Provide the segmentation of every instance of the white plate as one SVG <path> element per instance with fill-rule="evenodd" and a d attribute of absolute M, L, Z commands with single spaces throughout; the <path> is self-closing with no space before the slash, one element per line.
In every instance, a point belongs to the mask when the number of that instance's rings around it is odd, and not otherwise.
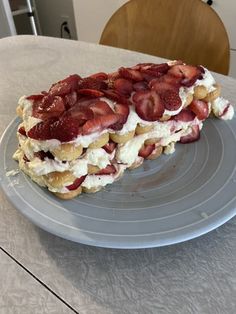
<path fill-rule="evenodd" d="M 22 173 L 12 176 L 6 176 L 7 172 L 18 168 L 18 164 L 11 157 L 17 146 L 16 131 L 19 120 L 15 119 L 9 126 L 3 135 L 0 145 L 2 160 L 0 165 L 1 185 L 11 203 L 35 224 L 52 233 L 67 239 L 86 244 L 97 246 L 115 248 L 142 248 L 162 246 L 176 243 L 194 238 L 210 231 L 219 226 L 234 216 L 236 212 L 236 136 L 236 123 L 235 118 L 230 123 L 214 119 L 208 120 L 203 128 L 200 141 L 186 145 L 177 144 L 175 154 L 168 156 L 164 155 L 154 161 L 145 161 L 141 168 L 131 171 L 127 171 L 121 180 L 106 187 L 103 191 L 93 194 L 84 194 L 75 199 L 68 201 L 61 201 L 45 189 L 38 186 Z"/>

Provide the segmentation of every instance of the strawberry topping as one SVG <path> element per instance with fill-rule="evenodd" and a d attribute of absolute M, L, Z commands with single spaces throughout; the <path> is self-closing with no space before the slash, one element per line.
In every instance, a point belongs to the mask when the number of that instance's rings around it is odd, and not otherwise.
<path fill-rule="evenodd" d="M 75 190 L 82 184 L 86 177 L 86 174 L 85 176 L 81 176 L 80 178 L 75 179 L 75 181 L 70 185 L 65 187 L 70 191 Z"/>
<path fill-rule="evenodd" d="M 135 93 L 133 97 L 133 101 L 135 102 L 135 108 L 138 115 L 143 119 L 147 121 L 155 121 L 159 119 L 163 114 L 165 109 L 161 99 L 158 94 L 154 91 L 140 91 Z"/>
<path fill-rule="evenodd" d="M 18 130 L 19 133 L 24 136 L 27 136 L 26 132 L 24 127 L 20 127 Z"/>
<path fill-rule="evenodd" d="M 112 142 L 114 141 L 109 141 L 107 144 L 102 147 L 108 154 L 111 154 L 113 152 L 117 145 L 117 143 Z"/>
<path fill-rule="evenodd" d="M 79 133 L 80 129 L 77 120 L 71 117 L 62 117 L 62 118 L 56 121 L 52 124 L 50 128 L 51 134 L 51 138 L 56 139 L 62 142 L 67 142 L 72 140 L 76 138 Z"/>
<path fill-rule="evenodd" d="M 47 118 L 58 117 L 65 111 L 65 107 L 64 102 L 62 97 L 58 96 L 53 96 L 49 94 L 43 97 L 41 102 L 37 102 L 37 101 L 33 103 L 33 116 L 37 118 L 43 119 Z"/>
<path fill-rule="evenodd" d="M 170 74 L 178 78 L 181 78 L 181 84 L 187 87 L 189 87 L 193 85 L 196 81 L 197 79 L 201 79 L 202 78 L 202 74 L 200 69 L 197 67 L 189 65 L 175 65 L 171 67 L 171 68 L 168 72 L 168 74 Z"/>
<path fill-rule="evenodd" d="M 133 85 L 133 89 L 136 91 L 144 90 L 148 90 L 149 88 L 148 84 L 146 83 L 148 82 L 143 81 L 142 82 L 138 82 Z"/>
<path fill-rule="evenodd" d="M 180 142 L 183 144 L 189 143 L 199 140 L 200 136 L 200 130 L 198 125 L 194 125 L 193 127 L 192 125 L 192 129 L 191 133 L 185 136 L 183 136 L 180 138 Z"/>
<path fill-rule="evenodd" d="M 31 138 L 38 140 L 47 140 L 52 138 L 51 135 L 51 131 L 50 127 L 52 123 L 56 121 L 56 119 L 54 118 L 48 118 L 50 119 L 45 119 L 45 120 L 37 124 L 32 128 L 28 131 L 28 136 Z"/>
<path fill-rule="evenodd" d="M 188 122 L 193 121 L 195 118 L 195 114 L 191 111 L 188 109 L 183 109 L 182 111 L 173 117 L 175 121 L 179 121 Z"/>
<path fill-rule="evenodd" d="M 65 79 L 57 83 L 53 84 L 49 91 L 49 93 L 53 96 L 62 96 L 67 94 L 77 89 L 78 83 L 81 79 L 82 78 L 78 75 L 76 74 L 72 75 L 71 75 Z"/>
<path fill-rule="evenodd" d="M 199 120 L 205 120 L 209 115 L 209 111 L 208 104 L 205 102 L 201 100 L 193 100 L 191 104 L 189 105 L 189 109 L 193 111 L 196 115 Z"/>
<path fill-rule="evenodd" d="M 79 94 L 86 95 L 94 97 L 101 97 L 105 94 L 103 92 L 98 90 L 92 89 L 79 89 L 78 92 Z"/>
<path fill-rule="evenodd" d="M 152 153 L 155 148 L 155 144 L 147 144 L 149 145 L 144 145 L 140 150 L 138 155 L 141 157 L 146 158 Z"/>
<path fill-rule="evenodd" d="M 112 165 L 107 165 L 106 168 L 102 169 L 98 172 L 94 175 L 108 175 L 116 173 L 116 168 Z"/>
<path fill-rule="evenodd" d="M 85 89 L 100 90 L 105 89 L 107 88 L 107 84 L 103 81 L 99 79 L 91 77 L 88 77 L 83 79 L 78 82 L 78 90 Z"/>
<path fill-rule="evenodd" d="M 108 114 L 104 116 L 97 116 L 97 117 L 90 120 L 86 121 L 82 128 L 82 134 L 85 135 L 95 132 L 99 132 L 105 129 L 110 127 L 119 121 L 120 117 L 116 114 L 114 113 L 112 114 Z"/>
<path fill-rule="evenodd" d="M 179 94 L 177 90 L 165 90 L 160 96 L 163 102 L 166 109 L 171 111 L 174 110 L 178 110 L 180 107 L 182 103 L 181 98 L 180 100 Z"/>
<path fill-rule="evenodd" d="M 123 67 L 119 68 L 119 74 L 121 77 L 135 81 L 141 81 L 143 80 L 143 76 L 142 75 L 139 71 L 129 68 L 126 68 Z"/>
<path fill-rule="evenodd" d="M 114 87 L 117 92 L 123 95 L 130 95 L 133 90 L 133 86 L 131 81 L 127 79 L 121 78 L 119 78 L 114 81 Z"/>

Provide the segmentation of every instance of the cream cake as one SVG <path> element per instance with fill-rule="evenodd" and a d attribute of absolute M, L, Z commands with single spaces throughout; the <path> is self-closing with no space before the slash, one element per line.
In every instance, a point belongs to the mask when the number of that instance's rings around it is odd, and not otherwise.
<path fill-rule="evenodd" d="M 174 153 L 177 141 L 184 144 L 198 140 L 203 123 L 211 114 L 225 120 L 232 119 L 234 112 L 233 106 L 225 99 L 221 97 L 221 88 L 215 81 L 211 73 L 205 67 L 188 65 L 180 61 L 172 61 L 164 64 L 142 63 L 128 68 L 122 67 L 113 73 L 99 73 L 83 78 L 76 74 L 70 76 L 52 85 L 50 89 L 35 95 L 21 97 L 17 109 L 17 115 L 23 119 L 18 128 L 17 135 L 19 142 L 19 146 L 13 157 L 19 162 L 20 169 L 39 185 L 46 188 L 57 196 L 63 199 L 70 199 L 78 195 L 82 192 L 91 193 L 95 192 L 119 179 L 126 169 L 133 169 L 141 165 L 145 159 L 157 159 L 162 153 L 169 154 Z"/>

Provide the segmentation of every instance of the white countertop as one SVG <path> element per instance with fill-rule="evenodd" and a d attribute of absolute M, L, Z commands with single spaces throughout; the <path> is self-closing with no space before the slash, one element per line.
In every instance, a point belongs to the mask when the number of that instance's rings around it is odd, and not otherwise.
<path fill-rule="evenodd" d="M 221 227 L 199 238 L 176 245 L 152 249 L 132 250 L 116 250 L 91 247 L 71 242 L 52 235 L 35 226 L 10 205 L 1 191 L 0 193 L 0 247 L 4 250 L 0 250 L 0 313 L 74 313 L 87 314 L 94 313 L 111 314 L 156 313 L 160 314 L 171 313 L 205 313 L 234 314 L 236 306 L 236 217 Z M 51 83 L 73 73 L 84 75 L 90 74 L 91 64 L 94 72 L 111 71 L 122 65 L 127 65 L 148 61 L 161 62 L 159 58 L 112 48 L 79 42 L 46 37 L 20 36 L 0 39 L 0 133 L 2 133 L 8 124 L 15 116 L 15 110 L 18 98 L 23 94 L 31 94 L 48 88 Z M 224 97 L 236 102 L 236 80 L 222 75 L 215 75 L 218 82 L 222 84 Z"/>

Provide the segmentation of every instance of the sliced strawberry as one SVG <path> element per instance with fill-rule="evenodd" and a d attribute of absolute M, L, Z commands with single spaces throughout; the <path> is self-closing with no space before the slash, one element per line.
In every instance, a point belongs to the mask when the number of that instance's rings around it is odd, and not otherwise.
<path fill-rule="evenodd" d="M 116 168 L 112 165 L 107 165 L 106 168 L 102 169 L 98 172 L 94 175 L 108 175 L 116 173 Z"/>
<path fill-rule="evenodd" d="M 52 124 L 50 128 L 51 136 L 52 139 L 56 139 L 62 142 L 67 142 L 72 140 L 75 139 L 80 132 L 80 130 L 79 125 L 77 120 L 71 117 L 67 117 L 65 116 L 60 119 Z"/>
<path fill-rule="evenodd" d="M 77 101 L 78 97 L 76 92 L 74 91 L 72 91 L 72 92 L 66 95 L 65 94 L 64 100 L 66 109 L 68 109 L 74 106 Z"/>
<path fill-rule="evenodd" d="M 120 94 L 118 94 L 115 90 L 109 89 L 107 90 L 103 90 L 104 93 L 107 98 L 114 101 L 118 103 L 127 104 L 125 105 L 130 105 L 130 103 L 128 99 L 124 96 Z"/>
<path fill-rule="evenodd" d="M 109 141 L 107 144 L 102 147 L 108 154 L 111 154 L 113 152 L 117 145 L 117 143 L 112 142 L 114 141 Z"/>
<path fill-rule="evenodd" d="M 78 125 L 80 126 L 84 124 L 87 120 L 92 119 L 94 118 L 94 114 L 92 110 L 87 106 L 84 106 L 79 103 L 76 104 L 63 115 L 67 117 L 71 117 L 76 120 L 77 120 Z"/>
<path fill-rule="evenodd" d="M 167 63 L 162 63 L 164 64 L 155 65 L 155 64 L 148 67 L 142 67 L 141 66 L 140 71 L 142 74 L 144 73 L 150 76 L 157 77 L 159 77 L 165 74 L 166 74 L 170 67 L 169 66 Z"/>
<path fill-rule="evenodd" d="M 79 94 L 86 95 L 94 97 L 101 97 L 105 94 L 103 92 L 95 89 L 79 89 L 78 92 Z"/>
<path fill-rule="evenodd" d="M 53 96 L 62 96 L 67 94 L 77 89 L 78 83 L 81 79 L 81 78 L 79 75 L 75 74 L 69 76 L 63 80 L 53 84 L 49 91 L 49 93 Z"/>
<path fill-rule="evenodd" d="M 82 89 L 86 89 L 99 90 L 105 89 L 107 88 L 107 84 L 103 81 L 99 80 L 101 79 L 97 79 L 90 77 L 88 77 L 83 79 L 78 82 L 78 90 Z"/>
<path fill-rule="evenodd" d="M 118 71 L 120 76 L 123 78 L 129 79 L 135 81 L 142 81 L 143 79 L 143 78 L 142 74 L 138 71 L 131 68 L 127 68 L 121 67 Z"/>
<path fill-rule="evenodd" d="M 161 82 L 158 80 L 154 80 L 150 82 L 149 86 L 159 94 L 161 94 L 166 91 L 169 90 L 177 91 L 179 90 L 175 85 L 165 82 Z"/>
<path fill-rule="evenodd" d="M 180 138 L 180 142 L 183 144 L 189 143 L 199 140 L 200 136 L 200 130 L 198 125 L 194 125 L 193 127 L 192 125 L 192 132 L 189 134 L 185 136 L 183 136 Z"/>
<path fill-rule="evenodd" d="M 26 132 L 24 127 L 20 127 L 18 130 L 19 133 L 24 136 L 27 136 Z"/>
<path fill-rule="evenodd" d="M 43 94 L 39 94 L 35 95 L 31 95 L 25 98 L 32 101 L 41 101 L 45 95 Z"/>
<path fill-rule="evenodd" d="M 112 114 L 113 114 L 113 111 L 108 104 L 104 101 L 98 101 L 95 103 L 90 105 L 89 108 L 93 111 L 94 117 L 101 115 Z"/>
<path fill-rule="evenodd" d="M 128 95 L 126 96 L 130 95 L 133 90 L 133 86 L 131 81 L 127 79 L 121 78 L 119 78 L 114 81 L 114 87 L 117 92 L 123 95 Z"/>
<path fill-rule="evenodd" d="M 202 74 L 199 68 L 194 66 L 188 65 L 173 65 L 168 72 L 168 74 L 170 74 L 177 77 L 177 78 L 181 78 L 181 84 L 188 87 L 192 86 L 196 81 L 198 78 L 202 78 Z"/>
<path fill-rule="evenodd" d="M 133 101 L 135 102 L 135 108 L 138 115 L 143 119 L 147 121 L 155 121 L 159 119 L 163 114 L 165 109 L 163 104 L 158 94 L 154 91 L 139 91 L 138 93 L 137 91 L 133 97 Z"/>
<path fill-rule="evenodd" d="M 155 144 L 150 144 L 148 145 L 143 145 L 143 146 L 139 151 L 138 157 L 139 156 L 145 158 L 146 158 L 152 153 L 155 148 Z"/>
<path fill-rule="evenodd" d="M 179 92 L 176 90 L 167 90 L 160 94 L 160 96 L 166 109 L 171 111 L 178 110 L 182 104 L 181 98 L 179 96 Z"/>
<path fill-rule="evenodd" d="M 119 121 L 119 115 L 112 113 L 114 114 L 108 114 L 104 116 L 97 116 L 96 118 L 89 120 L 83 125 L 82 130 L 83 135 L 86 135 L 95 132 L 99 132 L 111 126 Z"/>
<path fill-rule="evenodd" d="M 96 79 L 96 80 L 103 81 L 108 79 L 108 74 L 103 72 L 98 72 L 100 73 L 96 73 L 94 74 L 89 76 L 89 78 Z"/>
<path fill-rule="evenodd" d="M 130 110 L 129 107 L 123 104 L 116 103 L 114 108 L 116 115 L 117 113 L 120 117 L 119 122 L 123 124 L 126 123 Z"/>
<path fill-rule="evenodd" d="M 133 85 L 133 89 L 136 91 L 144 90 L 148 90 L 149 88 L 148 84 L 146 83 L 148 82 L 143 81 L 139 81 L 141 82 L 138 82 L 134 84 Z"/>
<path fill-rule="evenodd" d="M 184 109 L 179 113 L 172 118 L 176 121 L 178 121 L 189 122 L 194 120 L 196 115 L 191 111 L 188 109 Z"/>
<path fill-rule="evenodd" d="M 32 114 L 34 117 L 42 119 L 54 117 L 59 117 L 65 110 L 65 106 L 62 97 L 58 96 L 53 96 L 49 94 L 49 95 L 44 96 L 41 102 L 34 102 L 33 107 L 33 112 Z"/>
<path fill-rule="evenodd" d="M 191 104 L 190 104 L 188 108 L 195 113 L 198 119 L 201 120 L 205 120 L 209 115 L 209 108 L 207 103 L 201 100 L 193 100 Z"/>
<path fill-rule="evenodd" d="M 48 118 L 50 119 L 45 119 L 45 120 L 37 124 L 28 131 L 28 136 L 31 138 L 38 140 L 47 140 L 52 138 L 51 135 L 51 124 L 55 122 L 57 120 L 54 118 Z"/>
<path fill-rule="evenodd" d="M 70 191 L 75 190 L 82 184 L 86 177 L 86 175 L 84 176 L 79 177 L 81 178 L 76 178 L 75 181 L 70 185 L 65 187 Z"/>

